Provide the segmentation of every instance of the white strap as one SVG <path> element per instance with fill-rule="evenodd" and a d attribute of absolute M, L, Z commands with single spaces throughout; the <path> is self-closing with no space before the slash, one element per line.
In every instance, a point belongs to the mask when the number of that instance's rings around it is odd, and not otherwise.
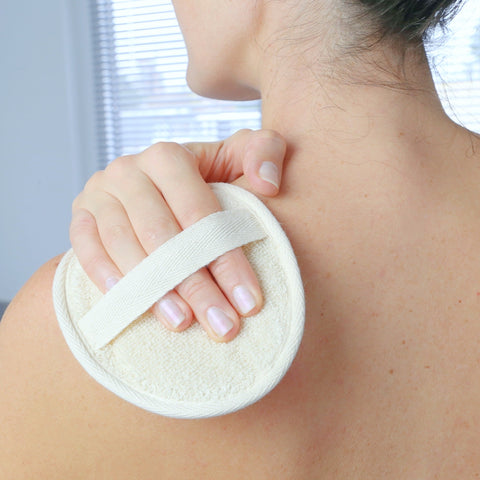
<path fill-rule="evenodd" d="M 92 348 L 99 349 L 107 344 L 162 297 L 189 276 L 230 250 L 265 237 L 265 232 L 252 212 L 246 209 L 234 209 L 215 213 L 203 218 L 163 244 L 126 275 L 79 321 L 78 326 Z"/>

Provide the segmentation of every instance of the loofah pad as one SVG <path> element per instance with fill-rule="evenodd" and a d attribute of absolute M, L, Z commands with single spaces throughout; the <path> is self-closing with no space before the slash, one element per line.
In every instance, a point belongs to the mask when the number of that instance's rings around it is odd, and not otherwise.
<path fill-rule="evenodd" d="M 174 418 L 202 418 L 230 413 L 254 403 L 272 390 L 286 373 L 298 350 L 303 333 L 305 312 L 304 291 L 297 262 L 289 241 L 277 220 L 256 196 L 231 184 L 210 184 L 224 211 L 206 217 L 167 242 L 129 273 L 104 296 L 85 274 L 72 250 L 64 256 L 55 275 L 53 291 L 56 314 L 65 339 L 73 354 L 88 373 L 101 384 L 125 400 L 149 411 Z M 241 245 L 259 280 L 265 300 L 264 307 L 257 315 L 242 319 L 241 330 L 235 339 L 227 343 L 217 343 L 211 339 L 197 322 L 182 333 L 170 332 L 147 310 L 162 296 L 189 275 L 227 251 Z"/>

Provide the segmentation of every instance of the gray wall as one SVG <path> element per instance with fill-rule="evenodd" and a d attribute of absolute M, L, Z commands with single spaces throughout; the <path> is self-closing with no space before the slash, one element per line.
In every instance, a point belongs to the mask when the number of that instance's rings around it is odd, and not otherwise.
<path fill-rule="evenodd" d="M 0 300 L 10 300 L 36 269 L 48 259 L 69 248 L 68 229 L 71 202 L 95 166 L 93 111 L 91 97 L 91 75 L 89 53 L 87 0 L 77 0 L 0 0 L 0 260 Z"/>

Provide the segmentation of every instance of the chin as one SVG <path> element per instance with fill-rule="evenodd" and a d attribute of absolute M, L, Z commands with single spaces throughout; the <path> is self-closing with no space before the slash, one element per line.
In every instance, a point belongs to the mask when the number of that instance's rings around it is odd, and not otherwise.
<path fill-rule="evenodd" d="M 187 83 L 190 89 L 195 93 L 203 97 L 221 100 L 243 101 L 256 100 L 260 99 L 261 97 L 259 90 L 251 86 L 229 79 L 223 79 L 207 77 L 205 75 L 201 76 L 193 73 L 190 67 L 187 72 Z"/>

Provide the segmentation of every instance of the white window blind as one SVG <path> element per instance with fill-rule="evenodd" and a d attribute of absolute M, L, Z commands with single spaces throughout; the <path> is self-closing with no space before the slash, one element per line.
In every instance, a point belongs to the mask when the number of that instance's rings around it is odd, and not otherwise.
<path fill-rule="evenodd" d="M 473 131 L 480 133 L 480 0 L 465 0 L 463 6 L 457 15 L 448 26 L 448 30 L 444 32 L 438 29 L 427 49 L 434 74 L 434 79 L 445 109 L 452 119 Z"/>
<path fill-rule="evenodd" d="M 164 140 L 181 142 L 191 140 L 213 140 L 227 137 L 240 128 L 260 128 L 260 102 L 229 102 L 206 99 L 193 94 L 188 88 L 185 81 L 187 57 L 183 41 L 170 0 L 91 0 L 93 19 L 98 124 L 99 122 L 100 169 L 117 156 L 138 152 L 158 141 Z M 480 0 L 467 0 L 460 13 L 450 25 L 450 34 L 434 41 L 429 48 L 429 56 L 434 67 L 436 83 L 446 110 L 456 121 L 480 133 Z"/>
<path fill-rule="evenodd" d="M 260 129 L 260 102 L 229 102 L 206 99 L 194 94 L 188 89 L 185 79 L 187 63 L 187 56 L 182 36 L 170 1 L 162 0 L 92 0 L 93 14 L 97 100 L 101 168 L 108 162 L 121 155 L 139 152 L 153 143 L 163 140 L 182 142 L 194 139 L 208 141 L 226 137 L 242 128 Z"/>

